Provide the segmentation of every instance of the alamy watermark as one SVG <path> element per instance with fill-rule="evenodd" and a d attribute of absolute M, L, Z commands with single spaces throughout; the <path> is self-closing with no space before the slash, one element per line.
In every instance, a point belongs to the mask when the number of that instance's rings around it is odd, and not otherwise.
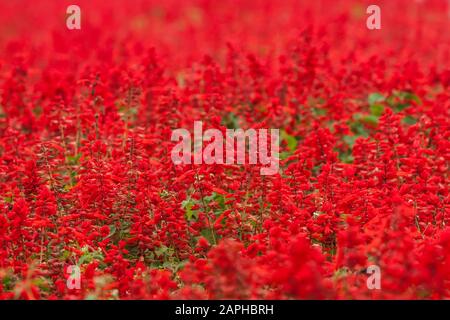
<path fill-rule="evenodd" d="M 67 271 L 66 271 L 69 275 L 66 282 L 66 285 L 68 289 L 80 289 L 81 287 L 81 276 L 80 267 L 76 265 L 72 265 L 68 266 Z"/>
<path fill-rule="evenodd" d="M 191 133 L 186 129 L 181 128 L 172 131 L 171 141 L 178 141 L 171 152 L 171 158 L 174 164 L 236 164 L 259 164 L 263 166 L 260 170 L 261 175 L 275 175 L 279 170 L 279 129 L 226 129 L 225 139 L 221 130 L 215 129 L 209 129 L 203 132 L 203 125 L 202 121 L 194 121 L 194 135 L 192 140 Z M 208 144 L 204 148 L 204 141 Z M 246 152 L 248 148 L 248 157 L 246 157 Z"/>
<path fill-rule="evenodd" d="M 367 18 L 366 22 L 366 25 L 369 30 L 380 30 L 381 28 L 381 8 L 377 5 L 371 5 L 367 7 L 366 13 L 371 15 Z"/>
<path fill-rule="evenodd" d="M 367 268 L 366 273 L 370 275 L 366 282 L 367 288 L 370 290 L 375 290 L 373 289 L 381 290 L 381 268 L 377 265 L 371 265 Z"/>
<path fill-rule="evenodd" d="M 80 30 L 81 28 L 81 10 L 79 6 L 77 5 L 70 5 L 69 7 L 68 5 L 66 12 L 67 16 L 66 21 L 66 25 L 69 30 Z"/>

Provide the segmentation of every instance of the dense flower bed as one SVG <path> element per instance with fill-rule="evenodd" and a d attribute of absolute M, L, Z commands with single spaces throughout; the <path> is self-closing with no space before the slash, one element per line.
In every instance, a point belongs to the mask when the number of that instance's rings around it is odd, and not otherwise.
<path fill-rule="evenodd" d="M 113 1 L 76 1 L 82 11 L 82 30 L 67 30 L 64 19 L 68 1 L 14 1 L 0 2 L 0 252 L 0 299 L 160 299 L 183 298 L 218 299 L 273 298 L 277 299 L 450 298 L 450 218 L 449 205 L 450 27 L 449 4 L 443 0 L 377 0 L 382 10 L 382 30 L 367 30 L 366 23 L 368 2 L 348 0 L 299 1 L 295 0 L 219 1 L 215 0 Z M 194 121 L 201 121 L 209 128 L 279 128 L 281 135 L 280 174 L 262 177 L 256 165 L 175 165 L 171 160 L 171 131 L 177 128 L 192 128 Z M 381 290 L 369 290 L 366 284 L 368 265 L 381 267 Z M 81 272 L 81 289 L 69 289 L 66 284 L 68 266 L 79 265 Z"/>

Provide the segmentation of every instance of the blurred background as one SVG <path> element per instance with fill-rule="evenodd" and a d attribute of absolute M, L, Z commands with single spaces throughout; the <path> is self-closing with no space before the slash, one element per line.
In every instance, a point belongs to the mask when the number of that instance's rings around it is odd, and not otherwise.
<path fill-rule="evenodd" d="M 100 56 L 104 59 L 126 59 L 126 52 L 143 50 L 152 46 L 170 69 L 182 68 L 200 59 L 206 54 L 220 61 L 224 60 L 228 46 L 264 57 L 274 57 L 297 41 L 305 30 L 311 31 L 329 46 L 330 54 L 340 58 L 352 59 L 352 55 L 367 57 L 375 55 L 393 63 L 420 56 L 421 63 L 429 63 L 441 67 L 448 65 L 450 40 L 450 17 L 449 0 L 382 0 L 376 1 L 350 0 L 317 0 L 313 1 L 291 0 L 220 0 L 135 0 L 131 1 L 113 0 L 109 1 L 97 0 L 60 1 L 48 0 L 33 1 L 29 0 L 1 0 L 0 5 L 0 57 L 6 61 L 14 57 L 26 47 L 32 47 L 36 55 L 33 59 L 46 61 L 49 54 L 52 58 L 69 59 L 71 55 L 81 56 L 86 60 Z M 381 6 L 382 30 L 368 30 L 366 26 L 366 9 L 371 3 Z M 81 7 L 81 30 L 68 30 L 65 23 L 67 7 L 73 3 Z"/>

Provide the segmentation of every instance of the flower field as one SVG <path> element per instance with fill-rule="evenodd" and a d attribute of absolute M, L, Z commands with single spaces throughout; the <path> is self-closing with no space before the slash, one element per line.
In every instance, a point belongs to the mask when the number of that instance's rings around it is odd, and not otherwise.
<path fill-rule="evenodd" d="M 366 25 L 368 1 L 360 0 L 215 0 L 51 1 L 10 0 L 0 2 L 0 299 L 450 299 L 450 208 L 449 204 L 450 116 L 450 2 L 445 0 L 376 0 L 381 10 L 381 30 L 369 30 Z M 202 121 L 205 129 L 280 129 L 279 171 L 272 175 L 260 175 L 260 164 L 175 164 L 171 158 L 173 129 L 182 128 L 192 131 L 195 121 Z M 73 3 L 81 7 L 81 29 L 68 30 L 66 8 Z M 376 266 L 381 283 L 376 289 L 370 286 L 368 266 Z M 79 286 L 69 286 L 74 265 L 79 272 Z"/>

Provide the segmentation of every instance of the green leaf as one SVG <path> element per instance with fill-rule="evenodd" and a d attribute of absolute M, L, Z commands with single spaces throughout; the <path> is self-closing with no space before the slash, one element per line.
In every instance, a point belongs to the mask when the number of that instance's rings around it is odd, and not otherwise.
<path fill-rule="evenodd" d="M 71 252 L 67 250 L 64 250 L 60 257 L 61 262 L 62 261 L 66 261 L 71 255 Z"/>
<path fill-rule="evenodd" d="M 192 210 L 192 206 L 194 205 L 194 200 L 190 198 L 186 199 L 187 200 L 182 201 L 182 207 L 185 211 L 185 216 L 188 221 L 193 220 L 193 218 L 196 219 L 198 218 L 197 212 L 194 210 Z"/>
<path fill-rule="evenodd" d="M 103 240 L 107 239 L 108 238 L 109 238 L 115 234 L 116 230 L 116 226 L 114 225 L 110 225 L 109 228 L 110 228 L 110 232 Z"/>
<path fill-rule="evenodd" d="M 388 97 L 386 101 L 390 105 L 394 112 L 398 113 L 407 108 L 414 102 L 419 105 L 423 104 L 422 103 L 421 99 L 415 94 L 411 92 L 407 91 L 402 91 L 394 90 L 392 94 Z"/>
<path fill-rule="evenodd" d="M 402 123 L 409 125 L 413 125 L 417 123 L 418 121 L 417 119 L 409 115 L 405 116 L 402 120 Z"/>
<path fill-rule="evenodd" d="M 355 142 L 358 137 L 359 136 L 351 135 L 345 135 L 343 138 L 344 142 L 351 148 L 353 148 Z"/>
<path fill-rule="evenodd" d="M 201 232 L 200 232 L 203 237 L 207 240 L 208 240 L 209 243 L 214 243 L 214 237 L 212 233 L 212 230 L 208 228 L 204 228 L 206 229 L 202 229 Z"/>
<path fill-rule="evenodd" d="M 161 256 L 165 256 L 166 254 L 170 253 L 169 247 L 162 245 L 161 246 L 155 249 L 155 252 L 156 256 L 161 257 Z"/>
<path fill-rule="evenodd" d="M 369 105 L 372 105 L 376 103 L 383 102 L 386 100 L 385 96 L 380 93 L 373 93 L 369 95 L 368 100 Z"/>
<path fill-rule="evenodd" d="M 417 103 L 418 104 L 422 104 L 422 102 L 420 98 L 415 94 L 413 92 L 405 91 L 401 91 L 395 93 L 396 96 L 405 101 L 413 101 Z"/>
<path fill-rule="evenodd" d="M 338 279 L 346 277 L 348 273 L 348 270 L 345 268 L 341 268 L 337 270 L 336 270 L 334 274 L 333 273 L 333 277 L 335 280 L 339 280 Z"/>
<path fill-rule="evenodd" d="M 12 196 L 10 197 L 4 197 L 4 201 L 7 203 L 13 203 L 13 197 Z"/>
<path fill-rule="evenodd" d="M 314 115 L 317 116 L 323 116 L 327 114 L 327 110 L 325 109 L 320 108 L 316 107 L 315 106 L 312 110 Z"/>
<path fill-rule="evenodd" d="M 282 151 L 284 152 L 280 152 L 279 156 L 280 160 L 284 160 L 288 158 L 291 154 L 291 152 Z"/>
<path fill-rule="evenodd" d="M 293 136 L 288 134 L 285 130 L 281 130 L 281 135 L 282 139 L 286 141 L 287 146 L 291 152 L 294 152 L 296 150 L 298 143 L 297 139 Z"/>
<path fill-rule="evenodd" d="M 215 214 L 218 215 L 224 210 L 225 210 L 225 196 L 221 194 L 214 192 L 209 196 L 205 196 L 204 199 L 205 203 L 209 206 L 209 204 L 213 201 L 214 201 L 218 204 L 220 209 L 218 212 L 216 210 Z"/>
<path fill-rule="evenodd" d="M 370 105 L 370 108 L 371 114 L 378 117 L 382 115 L 385 109 L 385 107 L 383 105 L 379 104 L 372 104 L 374 105 Z"/>
<path fill-rule="evenodd" d="M 368 136 L 368 132 L 365 126 L 362 122 L 364 115 L 360 114 L 361 113 L 357 113 L 353 115 L 353 119 L 354 121 L 349 124 L 349 126 L 352 132 L 357 136 L 369 137 Z"/>
<path fill-rule="evenodd" d="M 5 275 L 2 280 L 3 281 L 3 285 L 4 289 L 9 290 L 13 288 L 14 286 L 14 279 L 8 275 Z"/>
<path fill-rule="evenodd" d="M 40 290 L 44 292 L 50 292 L 51 290 L 51 288 L 49 286 L 48 280 L 42 277 L 38 277 L 40 278 L 34 278 L 32 281 L 35 286 L 39 287 Z"/>
<path fill-rule="evenodd" d="M 83 265 L 85 263 L 90 263 L 92 260 L 92 256 L 88 253 L 80 257 L 78 261 L 78 265 Z"/>
<path fill-rule="evenodd" d="M 397 113 L 405 109 L 410 106 L 408 103 L 399 103 L 397 104 L 393 107 L 395 112 L 397 112 Z"/>
<path fill-rule="evenodd" d="M 81 158 L 82 154 L 80 153 L 77 154 L 72 156 L 66 156 L 66 162 L 70 165 L 78 165 L 79 163 L 79 159 Z"/>
<path fill-rule="evenodd" d="M 87 246 L 84 246 L 82 249 L 83 255 L 79 258 L 78 263 L 79 267 L 80 266 L 86 263 L 87 264 L 91 262 L 95 259 L 96 260 L 103 261 L 104 258 L 101 252 L 101 249 L 98 249 L 98 251 L 95 251 L 91 252 Z"/>
<path fill-rule="evenodd" d="M 369 115 L 365 116 L 362 120 L 363 122 L 368 123 L 373 125 L 377 125 L 378 123 L 378 118 L 380 118 L 374 115 Z"/>
<path fill-rule="evenodd" d="M 240 127 L 239 124 L 239 120 L 237 116 L 232 112 L 231 112 L 222 118 L 222 122 L 228 130 L 229 129 L 237 129 Z"/>
<path fill-rule="evenodd" d="M 38 116 L 42 115 L 43 110 L 41 106 L 36 106 L 36 107 L 32 109 L 32 113 L 33 112 L 35 116 L 40 117 Z"/>

